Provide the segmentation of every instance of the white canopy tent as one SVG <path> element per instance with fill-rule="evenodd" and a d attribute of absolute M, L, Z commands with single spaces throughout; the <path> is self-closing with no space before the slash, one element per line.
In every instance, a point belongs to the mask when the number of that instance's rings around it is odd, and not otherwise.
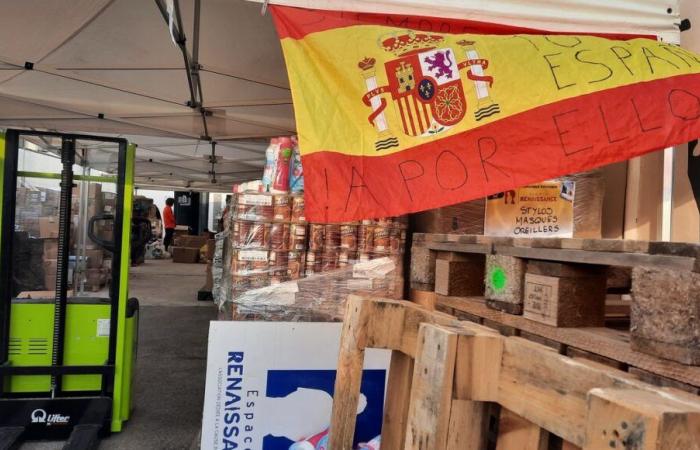
<path fill-rule="evenodd" d="M 71 0 L 47 2 L 40 0 L 0 0 L 0 126 L 121 135 L 138 144 L 137 182 L 141 186 L 229 191 L 231 183 L 260 176 L 268 137 L 295 132 L 292 102 L 280 45 L 269 14 L 261 15 L 262 5 L 240 0 Z M 281 0 L 272 3 L 314 8 L 459 18 L 546 30 L 657 35 L 668 42 L 678 42 L 680 18 L 678 0 L 389 0 L 374 1 L 306 0 Z M 174 12 L 172 37 L 167 25 L 169 5 Z M 211 142 L 216 142 L 216 164 L 210 164 Z M 217 183 L 211 183 L 213 166 Z"/>

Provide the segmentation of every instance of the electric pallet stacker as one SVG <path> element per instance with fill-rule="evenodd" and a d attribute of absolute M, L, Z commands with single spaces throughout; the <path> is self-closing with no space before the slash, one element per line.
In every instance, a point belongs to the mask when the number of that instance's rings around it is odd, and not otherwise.
<path fill-rule="evenodd" d="M 130 415 L 133 372 L 138 330 L 138 300 L 128 298 L 128 277 L 132 228 L 132 206 L 135 147 L 123 139 L 84 135 L 8 130 L 0 136 L 1 176 L 0 263 L 0 449 L 14 448 L 20 441 L 34 439 L 68 440 L 63 448 L 77 449 L 96 448 L 99 437 L 120 430 Z M 38 230 L 32 214 L 52 209 L 49 198 L 33 198 L 42 192 L 55 198 L 53 241 L 57 247 L 54 254 L 44 253 L 42 257 L 53 256 L 43 275 L 32 281 L 37 285 L 44 283 L 45 294 L 19 295 L 28 276 L 37 272 L 36 258 L 31 260 L 31 248 L 40 248 L 44 230 Z M 33 142 L 43 142 L 57 158 L 42 157 L 56 166 L 53 172 L 37 171 L 36 155 L 25 150 Z M 111 272 L 111 283 L 99 292 L 88 292 L 85 273 L 90 270 Z M 111 263 L 99 269 L 85 269 L 97 247 L 111 252 Z M 97 210 L 96 192 L 109 190 L 110 211 Z M 53 191 L 34 186 L 55 186 Z M 43 169 L 52 164 L 37 164 Z M 29 207 L 27 198 L 35 202 Z"/>

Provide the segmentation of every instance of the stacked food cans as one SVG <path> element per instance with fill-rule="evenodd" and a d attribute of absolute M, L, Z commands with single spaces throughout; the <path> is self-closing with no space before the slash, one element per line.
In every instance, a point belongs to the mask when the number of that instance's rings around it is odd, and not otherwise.
<path fill-rule="evenodd" d="M 407 223 L 404 217 L 337 224 L 309 224 L 309 246 L 306 262 L 306 275 L 322 273 L 352 264 L 358 261 L 364 261 L 387 256 L 392 257 L 400 268 L 402 264 L 405 246 Z"/>
<path fill-rule="evenodd" d="M 395 261 L 398 273 L 402 273 L 407 227 L 406 217 L 392 218 L 335 224 L 307 224 L 304 212 L 304 196 L 295 194 L 239 193 L 233 197 L 231 220 L 229 227 L 232 247 L 231 268 L 233 294 L 316 274 L 324 273 L 345 267 L 356 262 L 389 256 Z"/>
<path fill-rule="evenodd" d="M 242 193 L 234 196 L 232 200 L 235 205 L 230 231 L 232 249 L 231 256 L 231 269 L 233 293 L 261 287 L 299 278 L 304 274 L 305 253 L 307 246 L 307 226 L 304 214 L 304 200 L 302 195 L 255 193 Z"/>

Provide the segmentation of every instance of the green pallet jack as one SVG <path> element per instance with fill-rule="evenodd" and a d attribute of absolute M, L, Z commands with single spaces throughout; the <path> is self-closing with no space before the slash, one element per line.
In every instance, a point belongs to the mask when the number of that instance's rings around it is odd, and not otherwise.
<path fill-rule="evenodd" d="M 66 440 L 64 448 L 75 449 L 97 448 L 100 437 L 121 430 L 131 411 L 132 382 L 138 331 L 138 300 L 128 298 L 128 276 L 132 227 L 132 206 L 135 147 L 123 139 L 84 135 L 8 130 L 0 136 L 1 178 L 0 261 L 0 449 L 15 448 L 21 441 L 37 439 Z M 25 151 L 34 142 L 48 148 L 56 158 L 50 158 L 54 171 L 36 171 L 37 164 L 29 164 L 36 155 Z"/>

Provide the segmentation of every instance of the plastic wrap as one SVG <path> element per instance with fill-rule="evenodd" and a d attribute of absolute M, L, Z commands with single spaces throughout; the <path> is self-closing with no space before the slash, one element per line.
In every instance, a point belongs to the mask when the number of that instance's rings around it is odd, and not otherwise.
<path fill-rule="evenodd" d="M 598 239 L 602 237 L 602 223 L 603 203 L 605 195 L 605 182 L 601 170 L 593 170 L 591 171 L 569 175 L 557 179 L 557 181 L 571 181 L 575 182 L 575 189 L 573 218 L 574 224 L 573 229 L 575 238 L 591 238 Z"/>
<path fill-rule="evenodd" d="M 323 273 L 315 274 L 296 280 L 239 292 L 233 299 L 233 320 L 293 321 L 342 321 L 347 297 L 352 294 L 367 295 L 400 299 L 403 293 L 403 280 L 400 275 L 401 266 L 397 263 L 400 258 L 387 256 L 377 259 L 349 264 L 344 267 Z"/>
<path fill-rule="evenodd" d="M 308 224 L 305 219 L 303 195 L 242 192 L 232 197 L 225 245 L 221 252 L 223 260 L 222 273 L 215 299 L 222 309 L 226 303 L 250 303 L 250 292 L 254 291 L 253 298 L 264 298 L 257 291 L 282 293 L 291 286 L 285 284 L 307 277 L 315 277 L 316 282 L 301 281 L 300 296 L 314 297 L 314 302 L 298 302 L 308 308 L 314 306 L 315 302 L 334 301 L 334 291 L 346 296 L 352 287 L 365 288 L 363 284 L 353 280 L 347 285 L 348 270 L 358 263 L 389 257 L 393 265 L 393 278 L 400 278 L 402 272 L 407 226 L 405 217 L 336 224 Z M 261 312 L 246 313 L 246 317 L 261 315 L 270 320 L 279 320 L 277 316 L 290 317 L 289 314 L 275 310 L 268 315 Z M 307 316 L 325 317 L 329 320 L 337 320 L 337 314 L 328 314 L 321 309 L 318 313 L 306 312 Z M 403 282 L 392 279 L 392 296 L 395 289 L 401 297 Z M 266 288 L 284 284 L 278 292 Z M 300 312 L 291 312 L 291 317 L 298 317 Z M 318 277 L 331 273 L 328 277 Z"/>
<path fill-rule="evenodd" d="M 228 297 L 227 293 L 230 287 L 230 283 L 228 277 L 224 276 L 226 272 L 227 264 L 225 263 L 228 252 L 225 251 L 227 246 L 229 231 L 225 229 L 224 231 L 215 235 L 215 241 L 214 252 L 211 263 L 212 265 L 212 295 L 214 302 L 220 306 L 225 303 Z"/>
<path fill-rule="evenodd" d="M 413 228 L 415 232 L 430 233 L 473 234 L 484 234 L 484 228 L 485 200 L 484 198 L 443 207 L 417 213 L 413 215 Z"/>
<path fill-rule="evenodd" d="M 605 183 L 600 169 L 586 172 L 564 176 L 556 179 L 555 181 L 573 181 L 575 185 L 573 228 L 574 237 L 587 238 L 601 238 L 603 204 L 605 193 Z M 485 199 L 479 199 L 471 201 L 460 203 L 417 213 L 412 216 L 413 229 L 415 232 L 430 233 L 475 234 L 484 234 Z"/>

